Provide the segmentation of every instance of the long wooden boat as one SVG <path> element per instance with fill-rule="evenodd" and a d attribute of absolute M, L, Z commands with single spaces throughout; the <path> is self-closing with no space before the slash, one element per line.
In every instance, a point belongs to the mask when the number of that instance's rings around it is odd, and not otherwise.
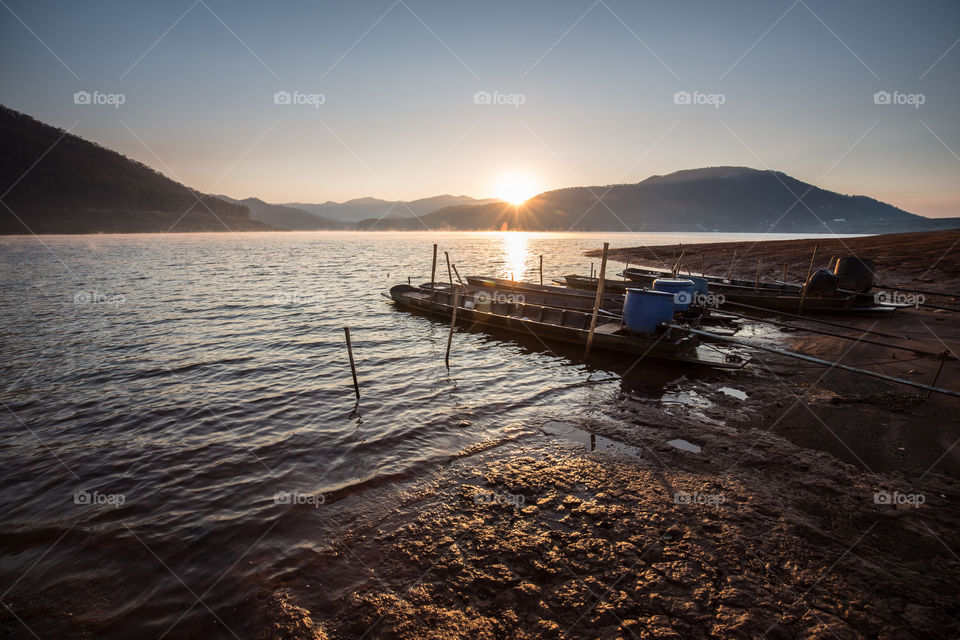
<path fill-rule="evenodd" d="M 706 276 L 711 293 L 723 296 L 724 303 L 736 303 L 776 311 L 795 313 L 799 312 L 803 287 L 795 284 L 760 282 L 738 279 L 726 279 L 715 276 Z M 860 293 L 843 293 L 824 296 L 809 295 L 803 299 L 802 312 L 813 314 L 840 314 L 889 312 L 906 305 L 877 304 L 872 294 Z M 641 267 L 625 269 L 623 273 L 631 282 L 643 286 L 652 286 L 654 279 L 662 277 L 672 277 L 672 272 L 654 268 Z M 680 274 L 676 277 L 684 277 Z"/>
<path fill-rule="evenodd" d="M 535 304 L 492 300 L 488 299 L 489 292 L 482 287 L 461 287 L 457 307 L 457 320 L 463 323 L 504 330 L 519 334 L 532 335 L 542 340 L 551 340 L 582 346 L 586 344 L 592 314 L 585 311 L 557 308 Z M 657 335 L 649 336 L 630 332 L 622 327 L 619 319 L 614 320 L 600 316 L 597 321 L 592 344 L 594 348 L 634 356 L 728 368 L 738 368 L 743 365 L 701 357 L 697 350 L 701 337 L 683 328 L 662 326 Z M 389 295 L 398 305 L 447 317 L 453 314 L 454 294 L 452 290 L 400 284 L 391 288 Z"/>
<path fill-rule="evenodd" d="M 564 284 L 570 288 L 579 290 L 596 291 L 599 282 L 599 278 L 575 275 L 564 275 L 563 278 L 553 281 Z M 618 280 L 604 279 L 604 291 L 610 293 L 625 294 L 627 286 L 636 286 L 632 283 Z"/>
<path fill-rule="evenodd" d="M 523 300 L 534 304 L 592 311 L 595 302 L 596 294 L 577 289 L 573 289 L 561 286 L 546 285 L 482 276 L 468 276 L 467 281 L 469 285 L 508 296 L 519 294 L 523 296 Z M 620 294 L 612 293 L 604 295 L 602 309 L 619 314 L 623 307 L 623 297 L 622 292 Z"/>

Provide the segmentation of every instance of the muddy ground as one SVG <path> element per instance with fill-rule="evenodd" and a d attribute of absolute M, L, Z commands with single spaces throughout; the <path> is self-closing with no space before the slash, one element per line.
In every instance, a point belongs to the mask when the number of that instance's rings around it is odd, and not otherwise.
<path fill-rule="evenodd" d="M 668 404 L 623 391 L 598 411 L 582 412 L 569 408 L 543 417 L 529 436 L 495 447 L 466 452 L 428 478 L 355 499 L 387 504 L 350 528 L 350 533 L 305 556 L 296 581 L 279 583 L 259 601 L 261 623 L 249 632 L 272 638 L 960 638 L 960 454 L 960 399 L 926 392 L 762 353 L 747 369 L 686 381 L 682 398 Z M 931 382 L 939 361 L 900 350 L 793 331 L 780 337 L 786 346 L 913 380 Z M 849 321 L 861 327 L 904 334 L 907 347 L 933 351 L 960 344 L 960 325 L 955 314 L 916 310 Z M 947 361 L 937 383 L 960 390 L 960 365 Z"/>

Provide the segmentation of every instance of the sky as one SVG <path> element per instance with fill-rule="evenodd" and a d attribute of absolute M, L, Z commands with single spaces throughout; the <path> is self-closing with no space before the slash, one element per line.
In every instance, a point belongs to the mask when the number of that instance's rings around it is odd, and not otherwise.
<path fill-rule="evenodd" d="M 246 2 L 233 0 L 89 1 L 0 0 L 0 103 L 118 151 L 202 191 L 274 202 L 319 202 L 369 196 L 405 200 L 445 193 L 490 197 L 522 197 L 560 187 L 634 182 L 682 169 L 729 164 L 774 169 L 840 193 L 868 195 L 925 216 L 960 216 L 960 2 L 946 1 L 713 0 L 708 2 L 619 0 L 470 2 L 406 0 L 339 2 Z"/>

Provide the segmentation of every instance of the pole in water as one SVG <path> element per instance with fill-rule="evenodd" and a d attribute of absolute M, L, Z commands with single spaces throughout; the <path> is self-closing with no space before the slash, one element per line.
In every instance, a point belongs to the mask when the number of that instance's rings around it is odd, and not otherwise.
<path fill-rule="evenodd" d="M 540 285 L 543 285 L 543 257 L 542 253 L 539 257 L 539 269 Z"/>
<path fill-rule="evenodd" d="M 345 336 L 352 376 L 357 401 L 359 404 L 360 398 L 360 394 L 356 371 L 354 358 L 352 350 L 351 336 L 349 327 L 344 327 Z"/>
<path fill-rule="evenodd" d="M 431 276 L 431 287 L 430 310 L 431 316 L 433 312 L 433 306 L 435 298 L 435 289 L 434 287 L 436 274 L 437 252 L 438 245 L 435 242 L 433 245 L 433 254 Z"/>
<path fill-rule="evenodd" d="M 445 361 L 446 366 L 449 370 L 450 365 L 449 361 L 453 334 L 456 321 L 459 304 L 460 292 L 458 287 L 454 289 L 453 309 L 446 350 Z"/>
<path fill-rule="evenodd" d="M 759 257 L 757 260 L 757 269 L 756 274 L 755 287 L 754 292 L 758 292 L 759 286 L 760 276 L 761 260 Z"/>
<path fill-rule="evenodd" d="M 458 272 L 455 264 L 453 264 L 452 267 L 458 281 L 461 286 L 464 286 L 464 283 L 460 276 Z"/>
<path fill-rule="evenodd" d="M 788 263 L 784 262 L 782 264 L 783 268 L 782 273 L 782 282 L 786 282 L 787 280 L 787 264 Z"/>
<path fill-rule="evenodd" d="M 603 298 L 605 278 L 605 273 L 608 255 L 609 243 L 605 242 L 603 246 L 602 258 L 595 301 L 592 314 L 590 327 L 587 339 L 584 355 L 584 359 L 588 358 L 590 353 L 598 315 Z"/>
<path fill-rule="evenodd" d="M 412 286 L 411 279 L 410 275 L 409 277 L 408 275 L 408 286 Z"/>
<path fill-rule="evenodd" d="M 448 273 L 448 277 L 451 288 L 453 288 L 453 279 L 451 269 L 451 265 L 448 251 L 444 251 L 447 265 Z"/>
<path fill-rule="evenodd" d="M 809 264 L 807 275 L 804 281 L 801 293 L 801 298 L 799 303 L 798 314 L 802 314 L 803 304 L 805 300 L 807 285 L 811 275 L 812 271 L 818 248 L 818 243 L 815 243 L 814 249 Z"/>
<path fill-rule="evenodd" d="M 737 250 L 735 247 L 733 254 L 726 278 L 728 281 L 731 277 L 732 273 L 737 254 Z"/>

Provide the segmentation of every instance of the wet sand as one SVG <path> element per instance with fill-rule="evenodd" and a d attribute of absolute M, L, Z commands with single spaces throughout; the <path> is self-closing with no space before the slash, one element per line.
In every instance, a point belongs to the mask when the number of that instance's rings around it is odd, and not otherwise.
<path fill-rule="evenodd" d="M 960 457 L 954 447 L 960 438 L 960 401 L 835 370 L 762 354 L 749 369 L 693 381 L 685 396 L 669 406 L 623 396 L 599 414 L 583 415 L 570 408 L 542 418 L 534 435 L 462 455 L 430 476 L 347 499 L 379 505 L 343 539 L 323 540 L 323 548 L 305 553 L 298 580 L 281 582 L 259 600 L 260 638 L 949 638 L 960 636 Z M 901 351 L 809 334 L 785 333 L 786 346 L 928 383 L 939 363 Z M 881 318 L 865 317 L 850 322 L 908 335 L 908 345 L 930 349 L 960 343 L 956 314 L 910 310 Z M 960 389 L 960 366 L 947 361 L 937 384 Z"/>

